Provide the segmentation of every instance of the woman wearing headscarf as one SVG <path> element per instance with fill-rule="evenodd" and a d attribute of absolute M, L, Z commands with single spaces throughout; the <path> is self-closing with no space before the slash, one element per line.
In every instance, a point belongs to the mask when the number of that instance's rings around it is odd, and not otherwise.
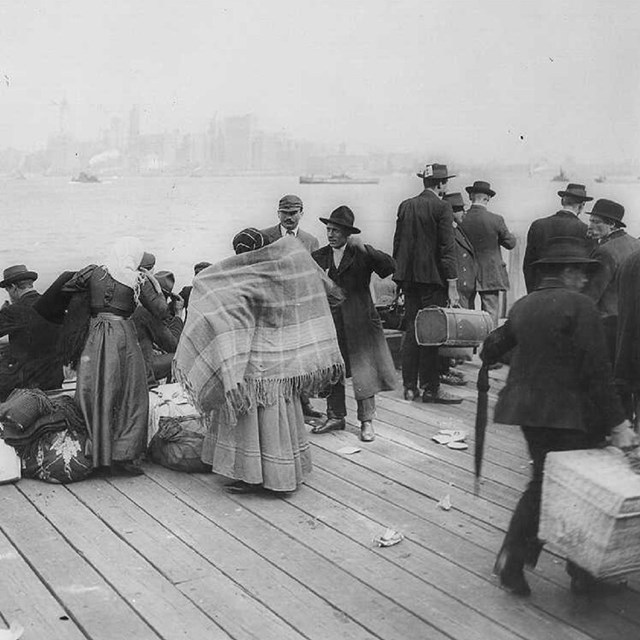
<path fill-rule="evenodd" d="M 311 459 L 300 398 L 301 393 L 315 393 L 340 377 L 344 369 L 330 312 L 324 276 L 303 246 L 294 239 L 285 237 L 267 246 L 259 230 L 251 228 L 239 232 L 232 241 L 236 256 L 213 265 L 195 277 L 188 318 L 175 358 L 175 374 L 189 392 L 195 404 L 208 417 L 209 429 L 203 445 L 202 460 L 211 465 L 214 472 L 233 480 L 227 487 L 229 492 L 242 493 L 265 489 L 278 492 L 291 492 L 299 486 L 311 469 Z"/>
<path fill-rule="evenodd" d="M 148 396 L 145 364 L 131 316 L 139 302 L 156 316 L 164 320 L 171 316 L 165 299 L 152 277 L 139 268 L 144 254 L 141 242 L 137 238 L 124 237 L 114 243 L 104 264 L 100 266 L 90 265 L 78 272 L 64 285 L 62 292 L 69 294 L 84 292 L 88 295 L 91 315 L 87 338 L 78 364 L 76 398 L 80 406 L 89 430 L 94 468 L 110 467 L 112 473 L 124 475 L 139 475 L 143 471 L 135 463 L 145 450 L 148 415 Z"/>

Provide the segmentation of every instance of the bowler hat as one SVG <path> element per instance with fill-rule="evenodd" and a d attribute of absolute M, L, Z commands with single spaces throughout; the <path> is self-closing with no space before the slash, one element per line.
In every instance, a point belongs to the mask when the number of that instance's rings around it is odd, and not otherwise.
<path fill-rule="evenodd" d="M 606 199 L 598 199 L 594 204 L 592 209 L 588 214 L 611 220 L 615 222 L 617 227 L 626 227 L 626 224 L 622 222 L 625 211 L 624 207 L 618 203 L 614 201 Z"/>
<path fill-rule="evenodd" d="M 452 193 L 448 193 L 443 196 L 443 200 L 447 201 L 452 207 L 454 211 L 464 210 L 465 204 L 462 196 L 460 192 L 454 192 Z"/>
<path fill-rule="evenodd" d="M 169 271 L 158 271 L 155 275 L 156 279 L 160 285 L 163 292 L 167 295 L 171 295 L 173 288 L 175 284 L 175 277 L 173 273 Z"/>
<path fill-rule="evenodd" d="M 22 264 L 11 266 L 3 270 L 3 279 L 0 283 L 0 287 L 5 288 L 10 285 L 20 281 L 29 280 L 35 281 L 39 276 L 36 272 L 28 270 L 26 266 Z"/>
<path fill-rule="evenodd" d="M 474 184 L 465 188 L 468 194 L 475 193 L 482 193 L 492 197 L 496 196 L 496 191 L 492 190 L 489 182 L 479 180 L 474 182 Z"/>
<path fill-rule="evenodd" d="M 290 194 L 282 197 L 279 201 L 278 207 L 278 211 L 297 211 L 303 209 L 303 202 L 299 197 L 295 195 Z"/>
<path fill-rule="evenodd" d="M 448 170 L 446 165 L 442 164 L 432 163 L 434 164 L 427 164 L 422 172 L 418 172 L 416 175 L 421 178 L 429 178 L 438 179 L 442 180 L 450 178 L 455 177 L 455 175 L 449 175 Z"/>
<path fill-rule="evenodd" d="M 345 228 L 352 234 L 359 234 L 361 230 L 353 226 L 355 216 L 349 207 L 345 205 L 341 205 L 332 212 L 329 218 L 319 218 L 325 225 L 331 223 Z"/>
<path fill-rule="evenodd" d="M 535 265 L 544 264 L 582 264 L 589 265 L 598 264 L 597 260 L 589 258 L 589 250 L 586 243 L 583 239 L 576 237 L 570 237 L 558 236 L 550 239 L 543 250 L 541 259 L 531 263 Z"/>
<path fill-rule="evenodd" d="M 568 183 L 566 190 L 561 190 L 556 193 L 561 197 L 570 196 L 574 198 L 579 199 L 585 202 L 591 201 L 594 199 L 586 195 L 586 189 L 585 185 L 573 183 Z"/>

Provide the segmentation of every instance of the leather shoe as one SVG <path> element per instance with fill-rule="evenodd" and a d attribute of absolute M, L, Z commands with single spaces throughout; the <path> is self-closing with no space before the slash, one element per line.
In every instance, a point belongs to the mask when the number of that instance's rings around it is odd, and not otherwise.
<path fill-rule="evenodd" d="M 404 391 L 404 399 L 408 401 L 413 401 L 418 395 L 418 393 L 416 389 L 410 388 L 405 388 Z"/>
<path fill-rule="evenodd" d="M 375 433 L 371 421 L 364 421 L 361 423 L 360 440 L 364 442 L 372 442 L 375 438 Z"/>
<path fill-rule="evenodd" d="M 439 388 L 434 391 L 426 390 L 423 392 L 422 399 L 422 403 L 451 404 L 459 404 L 462 402 L 462 398 L 453 395 Z"/>
<path fill-rule="evenodd" d="M 311 430 L 312 433 L 319 434 L 324 433 L 335 430 L 344 430 L 346 426 L 345 418 L 329 418 L 321 425 L 314 426 Z"/>
<path fill-rule="evenodd" d="M 302 404 L 302 410 L 305 417 L 315 418 L 319 418 L 323 417 L 323 413 L 314 409 L 310 403 Z"/>

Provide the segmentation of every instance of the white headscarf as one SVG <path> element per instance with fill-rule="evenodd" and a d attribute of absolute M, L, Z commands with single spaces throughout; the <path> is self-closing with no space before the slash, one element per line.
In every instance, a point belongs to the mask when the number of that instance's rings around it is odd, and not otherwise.
<path fill-rule="evenodd" d="M 143 246 L 140 240 L 134 237 L 123 237 L 116 241 L 110 249 L 106 260 L 104 266 L 108 272 L 114 279 L 136 291 L 143 274 L 138 269 L 144 253 Z"/>

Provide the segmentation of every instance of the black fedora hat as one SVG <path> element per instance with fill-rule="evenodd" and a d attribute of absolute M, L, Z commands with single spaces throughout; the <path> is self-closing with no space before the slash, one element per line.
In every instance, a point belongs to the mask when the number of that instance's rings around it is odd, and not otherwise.
<path fill-rule="evenodd" d="M 626 227 L 626 224 L 621 221 L 624 216 L 625 210 L 623 206 L 614 201 L 606 199 L 598 199 L 594 204 L 592 209 L 587 215 L 593 215 L 614 221 L 618 227 Z"/>
<path fill-rule="evenodd" d="M 422 172 L 418 172 L 416 175 L 421 178 L 432 178 L 438 180 L 448 179 L 456 176 L 453 174 L 448 174 L 447 166 L 443 164 L 434 163 L 432 164 L 427 164 Z"/>
<path fill-rule="evenodd" d="M 594 197 L 586 196 L 586 189 L 585 185 L 574 183 L 569 183 L 566 189 L 558 191 L 557 194 L 561 197 L 570 196 L 574 198 L 579 199 L 585 202 L 592 201 Z"/>
<path fill-rule="evenodd" d="M 541 259 L 531 263 L 535 265 L 548 264 L 574 264 L 595 265 L 599 264 L 597 260 L 589 258 L 589 250 L 586 243 L 583 239 L 576 237 L 566 237 L 561 236 L 551 238 L 544 248 Z"/>
<path fill-rule="evenodd" d="M 167 295 L 173 295 L 172 291 L 175 285 L 175 277 L 173 273 L 165 270 L 161 270 L 156 273 L 155 277 L 159 284 L 163 292 Z"/>
<path fill-rule="evenodd" d="M 13 265 L 3 270 L 3 279 L 0 283 L 0 287 L 5 288 L 10 285 L 20 281 L 29 280 L 35 281 L 39 276 L 36 272 L 28 270 L 26 266 L 22 264 L 18 265 Z"/>
<path fill-rule="evenodd" d="M 496 196 L 496 191 L 492 190 L 489 182 L 479 180 L 474 182 L 474 184 L 465 188 L 468 194 L 475 193 L 482 193 L 492 197 Z"/>
<path fill-rule="evenodd" d="M 451 193 L 448 193 L 443 196 L 443 200 L 447 201 L 452 207 L 454 211 L 459 210 L 463 210 L 465 206 L 462 194 L 459 192 L 455 192 Z"/>
<path fill-rule="evenodd" d="M 349 207 L 345 205 L 341 205 L 332 212 L 329 218 L 319 218 L 325 225 L 331 223 L 345 228 L 352 234 L 359 234 L 361 230 L 353 225 L 355 218 L 353 213 Z"/>

